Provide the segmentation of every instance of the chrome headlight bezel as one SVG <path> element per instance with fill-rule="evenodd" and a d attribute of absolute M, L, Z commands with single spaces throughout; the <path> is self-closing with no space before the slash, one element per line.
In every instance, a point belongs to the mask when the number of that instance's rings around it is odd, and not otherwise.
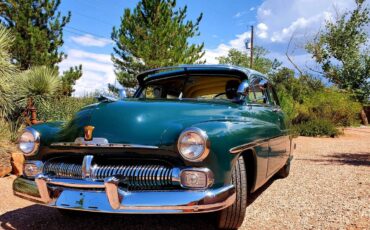
<path fill-rule="evenodd" d="M 34 129 L 30 127 L 26 127 L 23 132 L 20 136 L 17 143 L 18 143 L 18 149 L 26 156 L 35 156 L 38 151 L 40 144 L 40 133 Z M 24 148 L 21 148 L 22 143 L 28 143 L 26 142 L 22 142 L 22 136 L 27 133 L 30 134 L 33 136 L 32 144 L 33 142 L 33 148 L 28 151 L 24 151 Z"/>
<path fill-rule="evenodd" d="M 206 132 L 199 128 L 193 127 L 191 127 L 184 130 L 183 130 L 178 139 L 177 143 L 177 147 L 179 152 L 184 159 L 191 162 L 200 162 L 204 160 L 209 154 L 210 150 L 210 142 L 206 133 Z M 194 134 L 201 138 L 203 145 L 203 149 L 201 153 L 196 155 L 198 156 L 193 158 L 192 158 L 188 156 L 184 153 L 182 151 L 182 146 L 181 148 L 183 138 L 187 135 L 189 135 L 190 134 Z"/>

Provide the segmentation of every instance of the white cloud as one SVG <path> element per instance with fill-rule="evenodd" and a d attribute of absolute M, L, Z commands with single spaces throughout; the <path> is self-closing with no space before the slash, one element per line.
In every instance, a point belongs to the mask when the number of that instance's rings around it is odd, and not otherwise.
<path fill-rule="evenodd" d="M 270 37 L 269 38 L 271 42 L 286 43 L 294 32 L 295 37 L 308 37 L 312 34 L 317 33 L 319 29 L 323 26 L 324 22 L 333 18 L 337 11 L 342 12 L 348 9 L 352 9 L 355 5 L 354 1 L 344 0 L 300 0 L 265 0 L 259 7 L 257 11 L 257 18 L 259 23 L 262 23 L 268 26 Z M 266 39 L 266 34 L 262 30 L 259 37 Z"/>
<path fill-rule="evenodd" d="M 242 16 L 242 12 L 239 12 L 235 14 L 234 17 L 237 18 L 241 17 Z"/>
<path fill-rule="evenodd" d="M 68 56 L 67 59 L 62 61 L 59 66 L 61 72 L 70 68 L 70 67 L 82 64 L 83 72 L 82 76 L 76 83 L 74 87 L 75 91 L 73 96 L 83 96 L 90 93 L 100 90 L 106 89 L 108 83 L 114 83 L 116 78 L 114 70 L 113 64 L 110 59 L 110 55 L 88 52 L 81 50 L 71 49 L 66 52 Z"/>
<path fill-rule="evenodd" d="M 218 48 L 212 49 L 207 49 L 205 50 L 205 54 L 203 58 L 204 59 L 206 60 L 208 64 L 217 64 L 218 62 L 219 61 L 215 58 L 222 56 L 226 56 L 227 55 L 229 50 L 233 48 L 241 51 L 245 51 L 245 42 L 247 38 L 250 38 L 250 32 L 244 32 L 244 33 L 236 35 L 235 39 L 229 41 L 228 44 L 221 43 L 221 44 L 216 47 Z"/>
<path fill-rule="evenodd" d="M 86 35 L 78 36 L 72 36 L 71 39 L 76 43 L 83 46 L 88 46 L 103 47 L 108 45 L 112 43 L 112 40 L 104 38 L 100 38 L 93 36 L 89 34 L 84 34 Z"/>
<path fill-rule="evenodd" d="M 255 7 L 252 7 L 248 10 L 253 11 L 255 10 Z"/>
<path fill-rule="evenodd" d="M 258 37 L 262 39 L 266 39 L 268 36 L 268 27 L 267 25 L 263 23 L 259 23 L 257 26 L 257 30 L 256 33 Z"/>

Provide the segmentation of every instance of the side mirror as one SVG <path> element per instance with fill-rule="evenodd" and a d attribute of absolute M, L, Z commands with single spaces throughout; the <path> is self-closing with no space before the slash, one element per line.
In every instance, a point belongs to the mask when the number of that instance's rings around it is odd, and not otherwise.
<path fill-rule="evenodd" d="M 242 81 L 238 88 L 237 93 L 240 98 L 240 99 L 244 99 L 249 96 L 248 95 L 250 90 L 250 86 L 248 81 L 246 80 Z"/>
<path fill-rule="evenodd" d="M 119 99 L 123 99 L 128 97 L 127 96 L 126 90 L 124 87 L 123 89 L 119 89 L 118 94 Z"/>

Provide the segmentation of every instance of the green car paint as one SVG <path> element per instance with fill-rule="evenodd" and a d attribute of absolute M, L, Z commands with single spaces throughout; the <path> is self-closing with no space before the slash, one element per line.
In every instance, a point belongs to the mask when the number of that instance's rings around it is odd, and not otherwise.
<path fill-rule="evenodd" d="M 215 181 L 213 187 L 217 188 L 230 183 L 231 170 L 238 156 L 244 153 L 253 154 L 253 164 L 255 168 L 253 191 L 262 185 L 270 177 L 287 162 L 290 155 L 290 142 L 284 116 L 277 106 L 246 103 L 234 103 L 230 101 L 220 100 L 174 99 L 161 100 L 134 98 L 129 98 L 112 102 L 103 102 L 87 106 L 77 113 L 71 121 L 65 123 L 59 122 L 38 124 L 33 126 L 41 135 L 41 146 L 38 154 L 28 158 L 34 160 L 46 160 L 54 156 L 59 156 L 67 154 L 74 155 L 94 154 L 107 157 L 116 156 L 124 157 L 128 156 L 141 159 L 146 158 L 167 160 L 175 164 L 184 166 L 207 167 L 214 173 Z M 180 134 L 183 130 L 190 127 L 196 127 L 206 131 L 211 144 L 211 151 L 207 158 L 200 162 L 188 162 L 182 158 L 177 149 L 177 141 Z M 50 143 L 59 142 L 72 142 L 78 137 L 84 137 L 84 127 L 88 125 L 95 126 L 93 137 L 100 137 L 105 138 L 111 143 L 138 144 L 143 145 L 158 146 L 158 150 L 144 150 L 133 152 L 129 150 L 122 150 L 102 148 L 86 149 L 75 147 L 53 147 Z M 197 66 L 192 69 L 181 70 L 143 75 L 138 77 L 141 85 L 150 79 L 183 74 L 184 70 L 188 74 L 204 73 L 237 75 L 242 79 L 251 79 L 254 75 L 263 76 L 257 72 L 246 69 L 221 66 Z M 234 153 L 230 153 L 231 149 L 247 145 L 248 149 Z"/>

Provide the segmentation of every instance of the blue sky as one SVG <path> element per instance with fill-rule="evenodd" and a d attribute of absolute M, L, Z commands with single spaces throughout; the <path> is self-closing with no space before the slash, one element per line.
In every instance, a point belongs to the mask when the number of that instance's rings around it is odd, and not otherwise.
<path fill-rule="evenodd" d="M 311 58 L 303 49 L 304 43 L 321 29 L 325 20 L 332 20 L 338 12 L 342 12 L 347 9 L 353 9 L 355 0 L 238 0 L 177 0 L 178 6 L 188 5 L 188 19 L 195 20 L 203 11 L 203 18 L 200 25 L 200 36 L 190 40 L 194 43 L 205 43 L 206 58 L 207 63 L 213 64 L 217 63 L 216 57 L 227 54 L 228 49 L 235 48 L 245 52 L 244 41 L 249 38 L 251 25 L 255 25 L 255 44 L 263 46 L 269 50 L 271 58 L 278 58 L 285 66 L 292 67 L 285 56 L 290 36 L 294 37 L 289 53 L 297 64 L 303 69 L 314 66 Z M 115 83 L 114 67 L 110 59 L 113 47 L 110 37 L 113 26 L 119 27 L 121 17 L 125 8 L 133 8 L 138 0 L 63 0 L 59 10 L 64 14 L 71 10 L 72 16 L 71 22 L 65 27 L 64 34 L 65 43 L 62 48 L 69 57 L 60 64 L 60 69 L 64 70 L 72 66 L 82 64 L 84 73 L 81 79 L 77 81 L 75 96 L 80 96 L 98 90 L 105 90 L 108 83 Z"/>

